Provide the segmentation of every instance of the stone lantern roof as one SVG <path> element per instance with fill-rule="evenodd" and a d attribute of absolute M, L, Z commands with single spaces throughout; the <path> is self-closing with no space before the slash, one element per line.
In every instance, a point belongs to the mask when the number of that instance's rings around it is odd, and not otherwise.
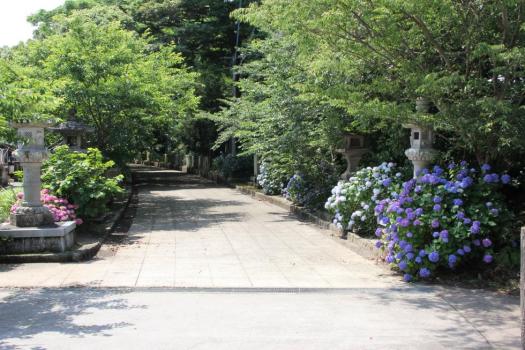
<path fill-rule="evenodd" d="M 89 126 L 83 122 L 73 119 L 68 120 L 68 121 L 61 123 L 57 126 L 48 128 L 50 130 L 58 132 L 64 135 L 77 135 L 92 132 L 94 131 L 94 128 Z"/>

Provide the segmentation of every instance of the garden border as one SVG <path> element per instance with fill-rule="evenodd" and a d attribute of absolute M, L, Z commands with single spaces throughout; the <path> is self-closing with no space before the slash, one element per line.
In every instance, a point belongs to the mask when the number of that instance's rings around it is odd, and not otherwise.
<path fill-rule="evenodd" d="M 365 258 L 382 262 L 382 252 L 375 247 L 373 240 L 360 237 L 353 232 L 346 232 L 338 228 L 328 220 L 322 217 L 318 213 L 314 213 L 304 208 L 294 204 L 280 196 L 271 196 L 263 193 L 250 186 L 241 185 L 237 185 L 233 187 L 244 194 L 249 195 L 254 198 L 260 200 L 265 201 L 278 206 L 288 211 L 303 221 L 307 221 L 313 223 L 322 229 L 322 232 L 359 255 Z"/>
<path fill-rule="evenodd" d="M 95 256 L 108 236 L 114 229 L 122 217 L 131 202 L 134 195 L 134 189 L 132 185 L 128 190 L 127 198 L 124 204 L 110 219 L 104 229 L 104 234 L 98 242 L 94 243 L 87 243 L 82 245 L 76 249 L 71 251 L 56 253 L 15 254 L 0 255 L 0 263 L 42 263 L 65 262 L 78 262 L 88 260 Z"/>

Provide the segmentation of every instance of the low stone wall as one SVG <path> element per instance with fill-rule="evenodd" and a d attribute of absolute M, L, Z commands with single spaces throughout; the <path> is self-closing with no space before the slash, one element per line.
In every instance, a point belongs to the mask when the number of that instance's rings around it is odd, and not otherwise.
<path fill-rule="evenodd" d="M 266 195 L 253 187 L 247 186 L 238 186 L 234 187 L 241 192 L 257 199 L 271 203 L 284 209 L 295 215 L 302 220 L 311 222 L 323 229 L 325 233 L 329 235 L 356 253 L 368 259 L 382 260 L 382 251 L 378 249 L 374 246 L 374 240 L 364 238 L 352 232 L 346 232 L 337 228 L 336 226 L 332 224 L 327 213 L 317 212 L 312 212 L 302 207 L 295 205 L 281 196 L 274 196 Z"/>

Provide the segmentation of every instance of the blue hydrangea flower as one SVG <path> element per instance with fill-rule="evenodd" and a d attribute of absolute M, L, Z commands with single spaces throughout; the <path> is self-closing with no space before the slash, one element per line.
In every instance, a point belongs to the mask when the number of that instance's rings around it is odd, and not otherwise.
<path fill-rule="evenodd" d="M 383 244 L 382 242 L 378 240 L 379 241 L 376 241 L 375 246 L 376 248 L 380 248 L 384 245 Z"/>
<path fill-rule="evenodd" d="M 411 260 L 414 258 L 414 253 L 410 252 L 408 252 L 405 257 L 406 257 L 406 259 L 410 261 Z"/>
<path fill-rule="evenodd" d="M 403 258 L 404 253 L 402 252 L 400 252 L 396 254 L 395 257 L 395 258 L 399 260 Z"/>
<path fill-rule="evenodd" d="M 433 202 L 437 204 L 437 203 L 441 203 L 442 202 L 442 198 L 438 196 L 436 196 L 433 198 Z"/>
<path fill-rule="evenodd" d="M 402 271 L 406 270 L 408 266 L 407 262 L 405 261 L 401 261 L 398 265 L 399 269 Z"/>
<path fill-rule="evenodd" d="M 450 254 L 452 255 L 449 255 L 448 260 L 449 266 L 451 266 L 451 267 L 457 262 L 457 258 L 454 254 Z"/>
<path fill-rule="evenodd" d="M 484 255 L 483 260 L 486 264 L 487 262 L 487 264 L 492 262 L 493 261 L 493 257 L 489 254 L 485 254 L 487 255 Z"/>
<path fill-rule="evenodd" d="M 476 239 L 471 242 L 476 246 L 480 246 L 481 244 L 480 240 L 478 239 Z"/>
<path fill-rule="evenodd" d="M 471 251 L 471 247 L 467 245 L 466 244 L 463 248 L 464 252 L 466 253 L 470 253 Z"/>
<path fill-rule="evenodd" d="M 440 232 L 433 232 L 433 234 L 432 234 L 434 238 L 438 238 L 440 234 L 438 233 Z"/>
<path fill-rule="evenodd" d="M 425 250 L 423 249 L 421 249 L 418 254 L 420 257 L 425 257 L 427 254 Z"/>
<path fill-rule="evenodd" d="M 386 262 L 389 263 L 393 263 L 395 260 L 394 256 L 391 255 L 387 255 L 385 259 Z"/>
<path fill-rule="evenodd" d="M 481 170 L 484 172 L 487 172 L 491 170 L 491 166 L 488 164 L 484 164 L 481 166 Z"/>
<path fill-rule="evenodd" d="M 422 258 L 418 256 L 418 257 L 415 258 L 415 262 L 418 264 L 421 264 L 422 262 Z"/>
<path fill-rule="evenodd" d="M 491 240 L 488 238 L 486 238 L 482 240 L 482 245 L 486 248 L 490 247 L 492 244 Z"/>
<path fill-rule="evenodd" d="M 439 253 L 435 251 L 431 252 L 428 256 L 429 261 L 434 262 L 432 263 L 436 263 L 439 259 Z"/>
<path fill-rule="evenodd" d="M 459 220 L 463 220 L 465 217 L 465 213 L 463 212 L 458 212 L 456 216 Z"/>
<path fill-rule="evenodd" d="M 453 200 L 453 204 L 456 206 L 460 206 L 463 205 L 463 201 L 461 199 L 457 198 Z"/>
<path fill-rule="evenodd" d="M 433 219 L 431 223 L 431 227 L 434 228 L 438 228 L 440 225 L 439 220 L 435 219 Z"/>
<path fill-rule="evenodd" d="M 411 275 L 407 273 L 405 275 L 404 273 L 403 280 L 406 282 L 410 282 L 412 279 L 412 275 Z"/>
<path fill-rule="evenodd" d="M 409 231 L 406 233 L 406 237 L 408 238 L 412 238 L 413 237 L 413 233 Z"/>
<path fill-rule="evenodd" d="M 418 208 L 415 210 L 415 214 L 418 216 L 421 216 L 423 214 L 423 210 L 422 208 Z"/>
<path fill-rule="evenodd" d="M 511 180 L 511 177 L 507 174 L 505 174 L 501 176 L 501 182 L 504 184 L 509 184 Z"/>
<path fill-rule="evenodd" d="M 429 277 L 431 273 L 429 269 L 424 267 L 420 269 L 419 272 L 420 277 L 425 278 Z"/>
<path fill-rule="evenodd" d="M 465 252 L 463 249 L 459 248 L 457 251 L 457 254 L 461 256 L 464 256 Z"/>
<path fill-rule="evenodd" d="M 441 210 L 442 209 L 440 204 L 436 204 L 433 206 L 433 210 L 437 212 Z"/>

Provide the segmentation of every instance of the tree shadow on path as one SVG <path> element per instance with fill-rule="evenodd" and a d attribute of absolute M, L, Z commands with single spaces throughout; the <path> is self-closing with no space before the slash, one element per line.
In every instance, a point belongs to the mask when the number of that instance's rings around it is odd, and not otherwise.
<path fill-rule="evenodd" d="M 10 344 L 4 339 L 29 339 L 41 333 L 53 332 L 81 338 L 87 335 L 110 336 L 107 331 L 117 328 L 129 327 L 133 325 L 125 321 L 114 323 L 101 323 L 86 325 L 75 323 L 75 318 L 82 315 L 89 314 L 96 310 L 121 310 L 139 308 L 145 308 L 145 306 L 129 305 L 125 299 L 118 297 L 128 292 L 115 290 L 81 289 L 72 288 L 57 290 L 48 289 L 26 290 L 10 290 L 7 296 L 0 298 L 0 338 L 5 340 L 0 342 L 0 349 L 5 350 L 18 348 Z"/>

